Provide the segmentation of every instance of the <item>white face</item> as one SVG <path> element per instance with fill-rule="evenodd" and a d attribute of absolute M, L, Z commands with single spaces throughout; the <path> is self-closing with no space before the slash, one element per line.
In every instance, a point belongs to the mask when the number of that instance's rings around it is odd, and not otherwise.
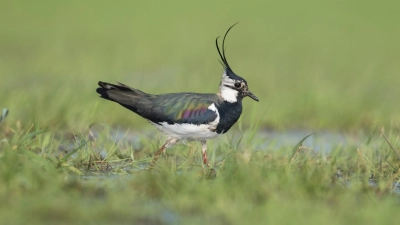
<path fill-rule="evenodd" d="M 237 102 L 237 99 L 239 92 L 235 86 L 236 81 L 230 78 L 226 75 L 226 72 L 224 72 L 224 74 L 222 76 L 219 93 L 225 101 L 230 102 L 230 103 Z"/>

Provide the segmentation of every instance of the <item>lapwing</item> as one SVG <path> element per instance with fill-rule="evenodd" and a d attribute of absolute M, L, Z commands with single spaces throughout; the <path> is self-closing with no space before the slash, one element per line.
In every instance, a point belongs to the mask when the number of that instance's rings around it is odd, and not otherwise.
<path fill-rule="evenodd" d="M 242 112 L 242 99 L 247 96 L 258 102 L 259 100 L 249 89 L 246 80 L 234 73 L 225 56 L 225 40 L 229 32 L 235 24 L 226 31 L 220 49 L 217 36 L 216 41 L 216 47 L 220 57 L 220 62 L 223 67 L 223 72 L 221 81 L 219 86 L 219 90 L 216 94 L 194 93 L 187 92 L 177 93 L 172 93 L 153 95 L 120 83 L 114 84 L 99 81 L 97 91 L 101 98 L 116 102 L 147 120 L 167 136 L 167 140 L 155 154 L 153 159 L 153 163 L 163 151 L 181 140 L 196 141 L 200 141 L 202 146 L 202 155 L 204 165 L 209 166 L 206 141 L 227 132 L 238 120 Z"/>

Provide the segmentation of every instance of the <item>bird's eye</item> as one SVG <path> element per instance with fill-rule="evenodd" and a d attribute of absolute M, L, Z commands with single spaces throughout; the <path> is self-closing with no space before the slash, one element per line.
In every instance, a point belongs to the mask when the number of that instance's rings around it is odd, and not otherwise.
<path fill-rule="evenodd" d="M 238 82 L 233 85 L 237 88 L 241 87 L 241 83 Z"/>

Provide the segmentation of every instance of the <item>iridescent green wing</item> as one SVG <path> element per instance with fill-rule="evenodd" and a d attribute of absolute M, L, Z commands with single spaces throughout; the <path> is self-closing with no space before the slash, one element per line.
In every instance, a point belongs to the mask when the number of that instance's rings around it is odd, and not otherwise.
<path fill-rule="evenodd" d="M 209 106 L 213 104 L 213 103 L 218 104 L 219 99 L 216 95 L 212 94 L 179 93 L 175 93 L 171 94 L 167 94 L 154 96 L 151 102 L 151 107 L 140 115 L 156 123 L 165 122 L 170 124 L 177 123 L 187 123 L 199 125 L 202 124 L 206 124 L 213 121 L 217 118 L 217 113 L 209 109 Z"/>

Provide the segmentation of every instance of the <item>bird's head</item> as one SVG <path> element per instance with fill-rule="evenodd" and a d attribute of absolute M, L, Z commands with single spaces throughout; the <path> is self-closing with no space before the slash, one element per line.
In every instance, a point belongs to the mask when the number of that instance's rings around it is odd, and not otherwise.
<path fill-rule="evenodd" d="M 244 97 L 248 96 L 254 100 L 259 102 L 259 100 L 254 94 L 250 92 L 247 83 L 247 81 L 243 78 L 234 73 L 227 61 L 225 54 L 225 45 L 224 45 L 226 37 L 229 32 L 237 23 L 229 28 L 225 34 L 222 43 L 222 47 L 220 50 L 218 42 L 219 37 L 216 38 L 216 46 L 221 59 L 220 58 L 220 62 L 224 68 L 224 72 L 221 80 L 219 93 L 225 101 L 232 102 L 230 103 L 236 102 L 240 99 L 244 98 Z"/>

